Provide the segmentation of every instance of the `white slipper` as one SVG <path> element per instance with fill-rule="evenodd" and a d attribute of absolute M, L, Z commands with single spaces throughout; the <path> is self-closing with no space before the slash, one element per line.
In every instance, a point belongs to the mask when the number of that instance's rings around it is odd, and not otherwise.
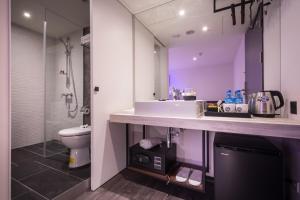
<path fill-rule="evenodd" d="M 197 186 L 201 185 L 202 181 L 202 171 L 193 169 L 190 176 L 188 181 L 190 185 Z"/>
<path fill-rule="evenodd" d="M 184 167 L 180 167 L 180 168 L 176 176 L 176 181 L 181 182 L 186 182 L 190 174 L 191 169 L 189 168 Z"/>

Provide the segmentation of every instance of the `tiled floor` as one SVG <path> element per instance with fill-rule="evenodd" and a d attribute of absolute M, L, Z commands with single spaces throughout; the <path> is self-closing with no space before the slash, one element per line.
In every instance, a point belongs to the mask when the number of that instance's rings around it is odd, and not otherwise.
<path fill-rule="evenodd" d="M 207 191 L 205 194 L 182 188 L 171 184 L 167 185 L 166 183 L 156 179 L 125 169 L 120 173 L 111 179 L 98 189 L 93 192 L 85 192 L 75 200 L 111 200 L 109 199 L 118 200 L 130 200 L 128 199 L 137 200 L 213 200 L 214 198 L 213 183 L 207 181 Z"/>
<path fill-rule="evenodd" d="M 11 180 L 12 187 L 11 200 L 44 200 L 53 199 L 67 190 L 87 179 L 90 177 L 90 166 L 86 166 L 76 169 L 68 169 L 68 150 L 61 144 L 57 141 L 51 141 L 47 143 L 47 158 L 43 157 L 43 143 L 12 150 L 12 182 Z"/>

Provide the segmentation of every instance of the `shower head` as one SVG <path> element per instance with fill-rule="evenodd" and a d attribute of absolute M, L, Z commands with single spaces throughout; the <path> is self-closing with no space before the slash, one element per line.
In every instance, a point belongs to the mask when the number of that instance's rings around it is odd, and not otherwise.
<path fill-rule="evenodd" d="M 66 37 L 65 41 L 63 38 L 59 38 L 59 40 L 62 44 L 63 42 L 64 47 L 65 45 L 66 52 L 70 52 L 73 47 L 74 46 L 71 46 L 70 42 L 70 38 L 68 37 Z"/>
<path fill-rule="evenodd" d="M 66 39 L 66 42 L 63 38 L 59 38 L 59 41 L 64 44 L 65 47 L 67 48 L 69 40 L 70 40 L 68 36 Z"/>

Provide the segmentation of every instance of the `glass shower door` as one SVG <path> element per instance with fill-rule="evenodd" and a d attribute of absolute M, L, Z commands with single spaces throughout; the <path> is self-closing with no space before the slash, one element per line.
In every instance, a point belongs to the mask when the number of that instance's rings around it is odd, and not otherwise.
<path fill-rule="evenodd" d="M 44 60 L 45 72 L 45 112 L 44 151 L 44 156 L 52 156 L 58 154 L 65 154 L 67 151 L 66 147 L 62 144 L 60 135 L 58 134 L 60 130 L 66 129 L 74 127 L 79 127 L 83 122 L 83 116 L 80 110 L 83 103 L 83 48 L 80 43 L 83 29 L 79 26 L 67 19 L 56 14 L 49 10 L 46 10 L 44 26 L 44 46 L 45 56 Z"/>

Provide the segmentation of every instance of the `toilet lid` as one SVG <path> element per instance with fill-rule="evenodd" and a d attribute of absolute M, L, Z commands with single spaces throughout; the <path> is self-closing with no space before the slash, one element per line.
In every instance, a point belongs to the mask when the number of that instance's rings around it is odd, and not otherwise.
<path fill-rule="evenodd" d="M 77 127 L 65 129 L 59 131 L 58 134 L 61 136 L 66 136 L 64 137 L 73 136 L 77 136 L 90 134 L 91 131 L 91 127 L 89 125 L 87 128 Z"/>

